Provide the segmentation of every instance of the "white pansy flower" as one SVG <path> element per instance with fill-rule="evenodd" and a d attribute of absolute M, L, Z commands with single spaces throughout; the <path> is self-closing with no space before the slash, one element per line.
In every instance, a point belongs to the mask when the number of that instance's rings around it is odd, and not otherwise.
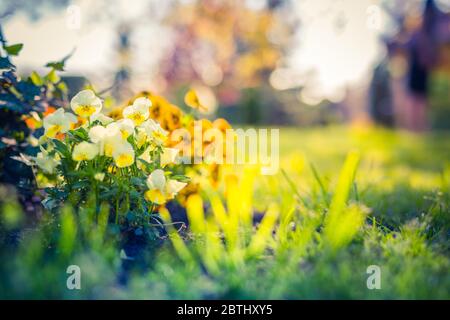
<path fill-rule="evenodd" d="M 76 161 L 91 160 L 97 156 L 99 152 L 99 150 L 98 145 L 84 141 L 75 146 L 72 153 L 72 159 Z"/>
<path fill-rule="evenodd" d="M 151 106 L 151 101 L 146 98 L 142 97 L 137 99 L 136 99 L 133 104 L 133 105 L 126 107 L 123 111 L 123 117 L 126 118 L 131 119 L 134 123 L 135 125 L 139 125 L 149 118 L 150 112 L 149 113 L 149 109 Z"/>
<path fill-rule="evenodd" d="M 114 123 L 112 123 L 106 127 L 106 128 L 100 125 L 92 127 L 89 131 L 89 137 L 92 142 L 96 143 L 99 147 L 99 151 L 101 155 L 105 155 L 111 157 L 114 150 L 117 145 L 123 143 L 122 136 L 118 126 Z"/>
<path fill-rule="evenodd" d="M 160 156 L 160 162 L 162 166 L 166 166 L 164 165 L 175 163 L 176 158 L 179 152 L 179 149 L 173 148 L 163 148 L 163 151 Z"/>
<path fill-rule="evenodd" d="M 145 192 L 145 197 L 147 200 L 157 204 L 163 204 L 169 199 L 173 199 L 177 193 L 183 189 L 187 184 L 176 180 L 168 179 L 164 176 L 164 171 L 160 169 L 157 169 L 150 174 L 147 179 L 147 186 L 149 190 Z"/>
<path fill-rule="evenodd" d="M 134 150 L 131 144 L 127 142 L 122 142 L 119 144 L 115 145 L 112 153 L 116 166 L 120 168 L 127 167 L 133 164 L 134 162 L 134 157 L 135 155 Z"/>
<path fill-rule="evenodd" d="M 146 132 L 143 128 L 137 127 L 135 133 L 134 137 L 136 142 L 137 147 L 140 148 L 147 142 L 147 137 L 148 139 Z"/>
<path fill-rule="evenodd" d="M 109 157 L 113 157 L 113 154 L 117 148 L 121 147 L 125 143 L 122 139 L 120 132 L 116 135 L 110 135 L 106 137 L 102 144 L 103 148 L 103 153 L 104 155 Z"/>
<path fill-rule="evenodd" d="M 100 125 L 96 125 L 89 130 L 88 135 L 92 142 L 97 143 L 98 143 L 103 140 L 107 136 L 108 132 L 108 130 L 104 127 Z"/>
<path fill-rule="evenodd" d="M 166 180 L 165 175 L 163 170 L 159 169 L 158 169 L 156 170 L 155 170 L 148 176 L 147 181 L 147 185 L 149 189 L 159 189 L 160 191 L 164 191 Z"/>
<path fill-rule="evenodd" d="M 161 144 L 167 139 L 168 133 L 168 132 L 163 129 L 158 122 L 157 122 L 152 119 L 148 119 L 148 120 L 141 124 L 140 128 L 144 129 L 149 139 L 160 145 Z"/>
<path fill-rule="evenodd" d="M 121 119 L 115 123 L 118 127 L 122 135 L 122 137 L 125 141 L 132 133 L 134 133 L 135 124 L 134 123 L 131 119 Z"/>
<path fill-rule="evenodd" d="M 169 198 L 173 198 L 179 192 L 187 185 L 187 183 L 178 181 L 176 180 L 171 179 L 167 181 L 166 188 L 166 193 L 168 194 Z"/>
<path fill-rule="evenodd" d="M 73 97 L 70 102 L 72 110 L 74 111 L 74 113 L 82 117 L 87 118 L 99 113 L 102 108 L 102 102 L 100 98 L 96 96 L 92 90 L 82 90 Z"/>
<path fill-rule="evenodd" d="M 58 166 L 60 162 L 57 158 L 53 157 L 50 157 L 47 152 L 44 150 L 40 152 L 33 158 L 38 167 L 42 169 L 45 172 L 49 174 L 53 174 L 54 173 L 57 166 Z"/>
<path fill-rule="evenodd" d="M 70 113 L 66 113 L 63 108 L 60 108 L 53 113 L 45 117 L 43 121 L 43 125 L 45 130 L 45 136 L 50 138 L 54 138 L 58 133 L 64 133 L 70 130 L 73 124 L 74 124 L 78 121 L 76 116 Z"/>
<path fill-rule="evenodd" d="M 150 108 L 152 105 L 152 101 L 145 97 L 140 97 L 136 99 L 135 100 L 133 103 L 134 106 L 139 107 L 143 107 Z"/>

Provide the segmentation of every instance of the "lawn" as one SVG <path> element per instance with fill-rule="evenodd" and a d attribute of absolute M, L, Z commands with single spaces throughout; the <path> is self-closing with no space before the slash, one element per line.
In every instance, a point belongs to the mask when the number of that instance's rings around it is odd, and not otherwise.
<path fill-rule="evenodd" d="M 282 128 L 280 134 L 281 171 L 275 176 L 258 176 L 253 168 L 233 168 L 233 179 L 225 179 L 218 189 L 206 188 L 199 195 L 191 197 L 187 204 L 188 229 L 180 228 L 174 215 L 170 216 L 168 210 L 160 210 L 165 229 L 164 234 L 144 244 L 137 240 L 125 251 L 120 249 L 123 243 L 116 230 L 99 221 L 92 225 L 89 211 L 77 210 L 67 206 L 57 215 L 44 213 L 39 224 L 25 223 L 14 200 L 4 200 L 2 211 L 5 223 L 1 224 L 0 277 L 0 298 L 60 298 L 211 299 L 223 298 L 242 299 L 450 299 L 449 189 L 450 185 L 450 135 L 444 131 L 422 135 L 364 127 L 328 127 L 310 129 Z M 78 265 L 81 271 L 81 290 L 67 290 L 68 265 Z M 379 266 L 380 276 L 379 289 L 368 289 L 368 266 Z"/>

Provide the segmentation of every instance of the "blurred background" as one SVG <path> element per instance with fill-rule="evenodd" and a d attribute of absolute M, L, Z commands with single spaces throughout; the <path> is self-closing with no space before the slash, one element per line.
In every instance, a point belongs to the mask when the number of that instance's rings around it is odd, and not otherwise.
<path fill-rule="evenodd" d="M 230 0 L 134 0 L 97 1 L 79 0 L 3 0 L 0 4 L 0 21 L 5 35 L 11 43 L 25 43 L 22 52 L 14 61 L 23 75 L 35 70 L 43 72 L 45 63 L 60 59 L 72 52 L 63 75 L 72 95 L 87 84 L 114 97 L 118 105 L 144 89 L 168 96 L 174 103 L 181 103 L 185 92 L 190 88 L 194 88 L 211 116 L 222 116 L 234 124 L 311 126 L 344 123 L 365 125 L 371 123 L 414 131 L 450 128 L 450 0 Z"/>

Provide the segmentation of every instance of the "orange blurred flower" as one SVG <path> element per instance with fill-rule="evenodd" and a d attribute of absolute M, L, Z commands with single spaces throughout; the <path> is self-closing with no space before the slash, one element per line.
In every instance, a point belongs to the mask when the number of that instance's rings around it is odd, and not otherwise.
<path fill-rule="evenodd" d="M 184 102 L 190 107 L 194 109 L 205 111 L 209 110 L 204 106 L 201 103 L 196 92 L 193 90 L 191 89 L 185 94 L 184 98 Z"/>

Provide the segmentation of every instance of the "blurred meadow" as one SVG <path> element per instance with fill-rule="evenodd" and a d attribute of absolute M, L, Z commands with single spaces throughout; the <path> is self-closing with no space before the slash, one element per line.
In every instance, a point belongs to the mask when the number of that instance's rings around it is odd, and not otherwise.
<path fill-rule="evenodd" d="M 164 237 L 150 244 L 128 248 L 129 252 L 141 250 L 141 257 L 130 260 L 115 248 L 122 242 L 100 225 L 93 227 L 89 221 L 82 222 L 83 215 L 90 216 L 83 209 L 77 218 L 68 206 L 55 218 L 45 215 L 38 230 L 24 229 L 19 244 L 12 245 L 16 233 L 4 230 L 3 238 L 2 265 L 2 297 L 7 298 L 208 299 L 215 298 L 280 299 L 395 299 L 448 298 L 449 294 L 449 185 L 450 169 L 445 151 L 449 148 L 447 135 L 437 134 L 424 136 L 378 129 L 331 127 L 327 129 L 281 129 L 282 167 L 288 179 L 281 172 L 275 176 L 255 176 L 255 170 L 246 168 L 239 176 L 248 183 L 254 179 L 254 191 L 242 185 L 232 195 L 229 190 L 223 205 L 217 193 L 206 197 L 209 204 L 204 214 L 198 203 L 202 198 L 193 198 L 188 206 L 189 231 L 167 226 L 170 241 Z M 257 231 L 238 235 L 239 231 L 222 222 L 221 211 L 231 220 L 236 209 L 244 220 L 244 203 L 254 208 L 252 220 L 261 221 Z M 68 291 L 64 285 L 66 277 L 65 269 L 68 264 L 77 264 L 83 271 L 82 290 Z M 366 267 L 373 264 L 380 265 L 383 273 L 382 290 L 367 290 L 366 285 Z M 338 218 L 328 227 L 327 214 L 341 193 L 348 193 Z M 12 200 L 3 202 L 3 214 L 10 217 L 18 215 L 22 218 L 10 219 L 23 226 L 23 218 L 17 204 Z M 226 238 L 241 239 L 242 243 L 223 246 L 217 233 L 222 227 Z M 352 157 L 361 158 L 353 183 L 350 177 L 356 163 L 351 161 Z M 294 137 L 303 148 L 293 148 Z M 324 130 L 332 137 L 324 139 Z M 163 215 L 168 224 L 171 219 Z M 361 150 L 359 154 L 351 151 Z"/>
<path fill-rule="evenodd" d="M 246 0 L 96 1 L 74 0 L 4 1 L 0 5 L 0 87 L 0 299 L 450 299 L 450 5 L 447 1 L 319 0 Z M 176 148 L 169 140 L 175 130 L 199 124 L 218 129 L 279 129 L 279 170 L 273 175 L 261 175 L 259 164 L 166 164 L 161 160 Z M 105 132 L 116 130 L 120 126 L 118 149 L 107 155 Z M 70 289 L 68 266 L 80 267 L 81 288 Z M 381 269 L 381 282 L 370 288 L 370 265 Z M 82 116 L 91 107 L 97 109 L 93 115 Z M 130 148 L 116 156 L 125 143 Z M 136 114 L 146 119 L 137 121 Z"/>

